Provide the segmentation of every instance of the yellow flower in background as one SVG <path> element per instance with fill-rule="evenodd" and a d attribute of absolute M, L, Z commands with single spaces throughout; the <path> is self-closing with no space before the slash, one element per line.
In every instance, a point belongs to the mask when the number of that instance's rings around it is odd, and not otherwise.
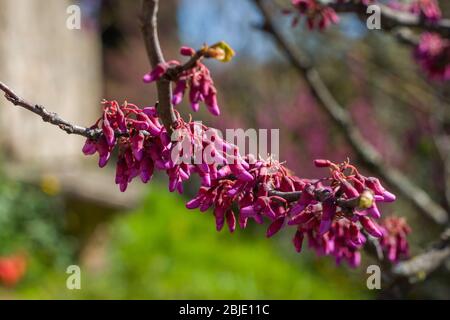
<path fill-rule="evenodd" d="M 59 179 L 54 175 L 48 174 L 46 174 L 41 177 L 40 183 L 40 187 L 43 192 L 51 196 L 55 196 L 56 195 L 60 192 L 61 188 Z"/>

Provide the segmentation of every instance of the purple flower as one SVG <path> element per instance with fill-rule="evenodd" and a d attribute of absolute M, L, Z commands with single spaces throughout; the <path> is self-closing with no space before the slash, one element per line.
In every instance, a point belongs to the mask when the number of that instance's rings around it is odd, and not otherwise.
<path fill-rule="evenodd" d="M 146 183 L 151 180 L 154 170 L 154 163 L 152 159 L 153 158 L 146 156 L 148 157 L 144 157 L 140 163 L 140 176 L 143 183 Z"/>
<path fill-rule="evenodd" d="M 160 63 L 150 72 L 144 75 L 143 78 L 144 83 L 150 83 L 156 81 L 158 81 L 166 72 L 169 66 L 167 63 Z"/>
<path fill-rule="evenodd" d="M 82 152 L 86 155 L 92 155 L 96 153 L 97 151 L 97 143 L 96 141 L 91 139 L 87 139 L 83 147 Z"/>
<path fill-rule="evenodd" d="M 392 216 L 383 220 L 381 228 L 383 234 L 380 243 L 382 247 L 384 252 L 387 256 L 390 261 L 395 263 L 409 256 L 409 247 L 407 239 L 407 235 L 411 232 L 411 229 L 404 218 L 401 218 Z"/>
<path fill-rule="evenodd" d="M 279 218 L 278 218 L 271 223 L 267 231 L 266 235 L 267 237 L 271 237 L 281 229 L 284 224 L 285 220 L 285 217 L 283 216 Z"/>
<path fill-rule="evenodd" d="M 325 5 L 316 0 L 291 0 L 292 5 L 295 7 L 298 12 L 299 16 L 305 16 L 308 28 L 311 30 L 317 27 L 322 30 L 333 24 L 339 23 L 339 17 L 333 8 Z M 294 18 L 293 25 L 294 26 L 298 23 L 299 19 L 298 16 Z"/>
<path fill-rule="evenodd" d="M 180 54 L 184 56 L 193 56 L 195 54 L 195 50 L 189 47 L 185 46 L 184 46 L 180 48 Z"/>
<path fill-rule="evenodd" d="M 435 22 L 441 19 L 442 14 L 438 4 L 436 0 L 415 0 L 411 5 L 409 11 L 415 14 L 420 14 L 424 16 L 427 20 L 431 22 Z"/>
<path fill-rule="evenodd" d="M 97 139 L 87 139 L 83 147 L 83 152 L 88 155 L 99 153 L 99 167 L 105 167 L 114 149 L 118 155 L 115 181 L 121 192 L 125 191 L 134 178 L 139 177 L 145 184 L 152 179 L 155 169 L 165 172 L 169 179 L 169 191 L 183 193 L 183 183 L 196 174 L 201 184 L 197 195 L 185 205 L 189 209 L 198 209 L 202 212 L 213 209 L 217 230 L 222 230 L 226 223 L 230 232 L 234 232 L 238 223 L 241 228 L 246 228 L 250 219 L 259 224 L 269 221 L 266 237 L 271 237 L 283 229 L 294 226 L 296 231 L 292 241 L 297 252 L 302 250 L 304 238 L 308 238 L 308 246 L 319 255 L 329 255 L 334 257 L 337 263 L 344 261 L 354 267 L 360 264 L 361 256 L 360 251 L 366 241 L 362 230 L 375 237 L 379 238 L 390 260 L 396 261 L 407 253 L 408 247 L 405 235 L 410 231 L 400 222 L 388 219 L 381 227 L 374 221 L 382 216 L 376 203 L 395 201 L 395 196 L 384 189 L 378 179 L 361 175 L 355 167 L 346 162 L 336 164 L 326 160 L 315 160 L 316 167 L 327 168 L 329 175 L 317 180 L 302 179 L 294 175 L 280 163 L 272 159 L 262 160 L 250 155 L 241 156 L 236 146 L 223 140 L 217 133 L 202 125 L 200 129 L 195 122 L 186 123 L 181 117 L 177 121 L 176 141 L 171 141 L 165 128 L 160 124 L 156 107 L 141 108 L 129 103 L 119 104 L 114 101 L 103 101 L 103 114 L 91 128 L 102 132 Z M 215 92 L 207 82 L 201 86 L 199 81 L 196 85 L 197 98 L 202 99 Z M 200 162 L 190 163 L 197 149 L 207 149 L 209 154 L 201 153 Z M 289 193 L 289 197 L 282 196 Z M 118 130 L 121 134 L 116 136 Z"/>
<path fill-rule="evenodd" d="M 144 142 L 145 138 L 143 134 L 139 132 L 130 138 L 132 151 L 134 156 L 137 161 L 141 161 L 144 155 Z"/>
<path fill-rule="evenodd" d="M 107 144 L 111 147 L 114 146 L 115 142 L 115 137 L 114 130 L 111 126 L 106 113 L 105 113 L 103 118 L 102 129 L 104 136 L 106 139 Z"/>
<path fill-rule="evenodd" d="M 300 253 L 302 249 L 302 246 L 304 237 L 304 233 L 298 230 L 297 230 L 294 236 L 293 241 L 294 246 L 297 252 Z"/>
<path fill-rule="evenodd" d="M 181 103 L 185 93 L 186 87 L 187 89 L 187 84 L 185 80 L 181 80 L 177 81 L 173 94 L 172 103 L 175 105 L 177 105 Z"/>
<path fill-rule="evenodd" d="M 107 141 L 105 136 L 101 136 L 98 141 L 97 144 L 97 151 L 99 154 L 99 167 L 102 168 L 106 165 L 109 159 L 111 154 L 110 147 Z"/>
<path fill-rule="evenodd" d="M 328 199 L 322 203 L 323 210 L 322 217 L 319 229 L 319 233 L 322 234 L 326 233 L 330 228 L 332 223 L 332 221 L 336 212 L 337 207 L 334 202 L 330 197 L 329 199 Z"/>
<path fill-rule="evenodd" d="M 379 226 L 373 221 L 369 218 L 365 216 L 361 216 L 360 215 L 359 220 L 366 231 L 371 235 L 377 238 L 381 238 L 382 236 L 382 232 Z"/>
<path fill-rule="evenodd" d="M 189 98 L 191 107 L 193 111 L 198 112 L 201 102 L 204 102 L 208 109 L 213 115 L 218 116 L 220 113 L 220 109 L 217 100 L 217 91 L 214 85 L 214 81 L 211 77 L 209 69 L 202 63 L 198 60 L 192 68 L 183 71 L 179 74 L 178 78 L 173 80 L 176 84 L 172 98 L 172 102 L 175 106 L 181 103 L 187 89 L 189 89 Z M 178 66 L 180 62 L 175 60 L 168 63 L 160 64 L 153 70 L 145 75 L 144 74 L 143 80 L 146 84 L 161 79 L 167 71 L 172 65 Z M 191 56 L 195 54 L 195 50 L 188 47 L 182 47 L 179 52 L 185 56 Z"/>
<path fill-rule="evenodd" d="M 232 210 L 230 210 L 230 209 L 226 211 L 226 218 L 227 224 L 231 233 L 235 231 L 236 225 L 236 219 L 234 214 Z"/>
<path fill-rule="evenodd" d="M 430 78 L 440 81 L 445 81 L 450 79 L 450 43 L 448 40 L 441 38 L 438 34 L 426 32 L 421 35 L 420 42 L 415 51 L 415 58 L 424 71 L 427 73 Z"/>

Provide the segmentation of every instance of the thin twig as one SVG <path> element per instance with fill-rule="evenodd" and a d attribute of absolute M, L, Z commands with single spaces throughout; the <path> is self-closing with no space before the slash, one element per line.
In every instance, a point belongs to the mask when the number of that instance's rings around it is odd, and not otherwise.
<path fill-rule="evenodd" d="M 193 68 L 197 65 L 198 62 L 206 56 L 206 54 L 205 50 L 201 49 L 200 48 L 185 64 L 169 68 L 164 76 L 167 80 L 174 81 L 178 80 L 180 74 Z"/>
<path fill-rule="evenodd" d="M 68 121 L 63 119 L 57 114 L 53 112 L 48 111 L 45 107 L 37 104 L 32 104 L 20 97 L 11 89 L 4 83 L 0 82 L 0 90 L 4 92 L 6 99 L 15 105 L 26 109 L 34 113 L 42 118 L 44 122 L 48 122 L 52 124 L 57 126 L 64 131 L 69 134 L 73 134 L 83 136 L 87 138 L 94 139 L 98 138 L 101 133 L 101 129 L 96 129 L 88 128 L 73 124 Z"/>
<path fill-rule="evenodd" d="M 425 31 L 435 32 L 446 38 L 450 38 L 450 19 L 441 19 L 436 22 L 431 22 L 419 15 L 393 9 L 381 3 L 377 3 L 376 6 L 380 9 L 382 29 L 389 30 L 394 28 L 401 27 L 416 28 Z M 360 3 L 346 2 L 348 3 L 333 3 L 329 4 L 337 13 L 356 13 L 363 20 L 368 18 L 372 13 L 367 13 L 367 6 Z"/>
<path fill-rule="evenodd" d="M 154 69 L 159 64 L 165 62 L 158 36 L 158 28 L 157 19 L 159 0 L 143 0 L 142 9 L 142 30 L 149 60 Z M 157 81 L 158 106 L 157 108 L 158 114 L 168 132 L 172 132 L 172 130 L 177 121 L 172 102 L 172 90 L 171 81 L 162 77 L 161 79 Z"/>
<path fill-rule="evenodd" d="M 403 27 L 399 27 L 401 28 L 397 28 L 393 29 L 392 33 L 399 42 L 410 46 L 416 47 L 420 42 L 420 36 L 414 33 L 411 29 Z"/>
<path fill-rule="evenodd" d="M 301 191 L 285 192 L 283 192 L 275 190 L 268 191 L 270 196 L 277 196 L 282 198 L 289 202 L 293 202 L 298 201 L 302 193 Z"/>
<path fill-rule="evenodd" d="M 425 192 L 416 186 L 398 171 L 383 164 L 378 153 L 362 136 L 345 109 L 337 102 L 321 79 L 318 73 L 313 67 L 309 59 L 304 56 L 296 56 L 295 51 L 274 26 L 269 12 L 260 0 L 253 0 L 261 11 L 265 19 L 263 30 L 271 34 L 294 67 L 303 75 L 308 85 L 322 108 L 339 127 L 361 160 L 367 167 L 381 176 L 391 185 L 399 191 L 422 212 L 430 217 L 439 224 L 446 224 L 447 216 L 445 210 L 431 199 Z M 424 253 L 400 264 L 394 268 L 392 273 L 395 279 L 408 279 L 408 281 L 417 281 L 422 280 L 450 257 L 450 228 L 441 235 L 441 240 Z"/>
<path fill-rule="evenodd" d="M 345 108 L 339 104 L 322 79 L 319 73 L 313 66 L 309 58 L 302 54 L 296 54 L 297 50 L 289 44 L 280 31 L 276 28 L 272 18 L 271 11 L 264 5 L 262 0 L 254 0 L 254 2 L 264 17 L 264 24 L 261 28 L 272 37 L 292 65 L 306 81 L 306 83 L 321 108 L 337 126 L 353 149 L 363 165 L 382 178 L 425 215 L 430 218 L 436 223 L 440 225 L 446 225 L 448 218 L 446 211 L 437 203 L 423 190 L 417 186 L 398 170 L 389 166 L 383 162 L 382 158 L 378 152 L 362 135 L 360 131 Z"/>
<path fill-rule="evenodd" d="M 32 104 L 19 96 L 11 89 L 7 85 L 0 81 L 0 90 L 5 93 L 5 98 L 14 105 L 19 106 L 41 117 L 44 122 L 47 122 L 58 127 L 68 134 L 79 135 L 90 139 L 97 140 L 102 134 L 102 129 L 98 128 L 89 128 L 73 124 L 68 121 L 61 118 L 57 113 L 49 111 L 43 106 L 38 104 Z M 115 137 L 128 137 L 129 134 L 117 130 L 115 133 Z M 145 135 L 149 135 L 148 131 L 142 130 L 140 131 Z"/>
<path fill-rule="evenodd" d="M 399 264 L 393 268 L 393 273 L 400 277 L 408 278 L 410 282 L 415 282 L 423 280 L 445 262 L 450 256 L 450 228 L 447 228 L 442 234 L 439 241 L 432 245 L 427 251 Z"/>
<path fill-rule="evenodd" d="M 6 99 L 15 105 L 22 107 L 38 115 L 45 121 L 57 126 L 69 134 L 79 135 L 92 139 L 98 139 L 102 133 L 101 129 L 95 128 L 89 128 L 73 124 L 68 121 L 61 118 L 58 114 L 49 111 L 43 106 L 31 103 L 22 98 L 18 95 L 4 83 L 0 82 L 0 90 L 4 92 Z M 194 54 L 185 64 L 170 68 L 164 78 L 157 82 L 159 103 L 157 105 L 158 115 L 166 128 L 170 133 L 173 125 L 177 119 L 173 110 L 173 106 L 171 102 L 172 93 L 170 81 L 178 78 L 181 73 L 192 68 L 199 61 L 205 56 L 205 51 L 201 49 Z M 158 0 L 145 0 L 143 13 L 143 30 L 148 53 L 152 66 L 164 61 L 157 34 L 157 24 Z M 117 131 L 115 136 L 126 136 L 127 134 Z M 147 132 L 141 131 L 145 134 Z"/>
<path fill-rule="evenodd" d="M 276 190 L 269 190 L 269 196 L 276 196 L 282 198 L 288 202 L 294 202 L 300 199 L 301 195 L 302 195 L 302 191 L 283 192 Z M 351 199 L 339 198 L 335 200 L 337 205 L 342 208 L 346 209 L 350 209 L 357 208 L 359 204 L 359 199 L 360 198 L 356 197 Z M 323 202 L 329 195 L 328 191 L 324 190 L 315 190 L 314 196 L 318 201 Z"/>
<path fill-rule="evenodd" d="M 447 208 L 450 208 L 450 136 L 447 131 L 447 127 L 450 119 L 450 114 L 448 108 L 448 103 L 441 98 L 439 102 L 440 103 L 432 104 L 433 107 L 430 113 L 429 126 L 430 124 L 430 134 L 436 150 L 439 156 L 442 174 L 442 187 Z M 448 95 L 447 89 L 444 85 L 439 92 L 445 97 Z"/>

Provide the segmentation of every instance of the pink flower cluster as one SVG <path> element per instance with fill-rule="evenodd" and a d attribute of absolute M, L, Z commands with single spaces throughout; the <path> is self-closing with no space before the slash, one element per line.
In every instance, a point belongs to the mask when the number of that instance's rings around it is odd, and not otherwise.
<path fill-rule="evenodd" d="M 390 216 L 384 219 L 381 225 L 382 232 L 383 234 L 380 243 L 388 259 L 392 262 L 397 262 L 402 259 L 409 257 L 409 247 L 407 239 L 407 235 L 411 232 L 411 229 L 407 223 L 405 218 L 401 217 Z"/>
<path fill-rule="evenodd" d="M 148 107 L 141 109 L 136 105 L 129 103 L 119 104 L 115 101 L 103 101 L 103 114 L 91 128 L 101 129 L 102 135 L 97 139 L 87 139 L 83 148 L 83 153 L 87 155 L 99 154 L 99 167 L 105 167 L 114 149 L 118 149 L 118 157 L 116 171 L 116 182 L 123 193 L 134 178 L 139 176 L 143 183 L 147 183 L 151 178 L 155 169 L 166 171 L 169 178 L 169 190 L 183 193 L 183 182 L 189 179 L 192 173 L 196 173 L 201 178 L 202 186 L 210 187 L 213 180 L 219 179 L 231 172 L 237 180 L 249 181 L 254 178 L 246 171 L 249 167 L 245 160 L 240 157 L 237 147 L 224 141 L 215 131 L 204 126 L 200 126 L 194 122 L 186 123 L 179 117 L 172 141 L 165 128 L 161 125 L 155 107 Z M 200 159 L 192 159 L 199 155 Z"/>
<path fill-rule="evenodd" d="M 409 9 L 410 12 L 418 15 L 422 15 L 425 19 L 431 22 L 435 22 L 441 19 L 442 15 L 438 2 L 435 0 L 417 0 L 410 4 Z"/>
<path fill-rule="evenodd" d="M 99 153 L 99 167 L 105 167 L 113 152 L 117 149 L 116 183 L 123 193 L 134 178 L 139 177 L 145 184 L 151 179 L 155 169 L 166 172 L 169 178 L 169 191 L 183 193 L 183 183 L 196 174 L 202 182 L 197 195 L 185 205 L 189 209 L 199 209 L 203 212 L 213 208 L 217 230 L 221 230 L 226 223 L 232 233 L 238 226 L 245 229 L 250 219 L 261 225 L 265 220 L 270 222 L 266 234 L 270 238 L 283 228 L 295 228 L 293 243 L 297 251 L 301 251 L 304 238 L 308 238 L 308 245 L 320 255 L 329 255 L 334 257 L 337 263 L 345 261 L 354 267 L 360 264 L 361 256 L 360 251 L 369 236 L 381 239 L 390 259 L 395 261 L 407 252 L 406 235 L 409 231 L 399 222 L 388 220 L 381 226 L 375 221 L 382 217 L 377 204 L 381 202 L 391 202 L 395 200 L 395 196 L 383 188 L 377 178 L 363 176 L 356 168 L 347 162 L 336 164 L 327 160 L 315 160 L 315 166 L 329 170 L 329 174 L 319 179 L 306 179 L 295 176 L 279 162 L 270 158 L 266 160 L 256 158 L 252 155 L 241 156 L 236 145 L 226 142 L 217 131 L 196 122 L 186 122 L 177 114 L 177 121 L 171 126 L 171 137 L 161 123 L 155 107 L 142 108 L 126 102 L 121 105 L 115 101 L 103 101 L 103 115 L 90 127 L 100 133 L 98 137 L 87 139 L 82 151 L 87 155 Z M 196 110 L 197 99 L 208 103 L 216 93 L 207 69 L 197 61 L 192 67 L 180 66 L 179 62 L 171 62 L 158 66 L 143 78 L 149 83 L 169 74 L 180 88 L 175 90 L 174 101 L 180 103 L 186 88 L 190 88 L 190 100 Z M 184 47 L 181 51 L 183 55 L 193 56 L 194 50 Z M 176 76 L 167 71 L 174 66 L 179 66 Z M 224 61 L 228 58 L 220 56 L 224 51 L 219 51 L 220 59 Z"/>
<path fill-rule="evenodd" d="M 220 115 L 220 111 L 217 100 L 217 91 L 215 87 L 208 68 L 204 64 L 197 60 L 194 67 L 181 71 L 177 78 L 172 101 L 175 106 L 181 103 L 187 89 L 189 89 L 189 97 L 191 108 L 196 112 L 199 110 L 200 102 L 204 102 L 210 112 L 211 113 L 216 116 Z M 146 83 L 157 81 L 164 76 L 169 68 L 180 66 L 180 62 L 176 60 L 173 60 L 168 62 L 159 64 L 154 70 L 144 75 L 143 80 Z M 188 56 L 192 56 L 196 53 L 194 49 L 187 47 L 182 47 L 180 51 L 181 55 Z"/>
<path fill-rule="evenodd" d="M 293 241 L 296 250 L 300 253 L 305 235 L 308 239 L 309 247 L 314 249 L 320 255 L 333 255 L 338 263 L 344 259 L 352 266 L 360 265 L 360 251 L 366 240 L 364 233 L 377 238 L 383 237 L 382 228 L 374 221 L 381 216 L 376 203 L 395 201 L 395 196 L 384 189 L 377 178 L 362 176 L 353 166 L 346 162 L 338 165 L 326 160 L 316 160 L 316 166 L 329 168 L 331 176 L 316 180 L 302 179 L 291 174 L 288 169 L 276 161 L 270 160 L 251 162 L 248 172 L 254 177 L 251 181 L 235 180 L 232 174 L 216 181 L 209 188 L 203 187 L 195 198 L 188 202 L 186 206 L 190 209 L 200 208 L 201 212 L 213 207 L 217 230 L 221 230 L 226 220 L 231 233 L 235 230 L 237 220 L 241 228 L 245 228 L 249 219 L 261 224 L 266 219 L 270 221 L 266 236 L 271 237 L 284 227 L 292 226 L 297 229 Z M 298 199 L 294 201 L 283 196 L 287 194 L 296 194 Z"/>
<path fill-rule="evenodd" d="M 103 114 L 91 128 L 96 128 L 101 129 L 102 135 L 97 139 L 87 139 L 83 148 L 83 153 L 87 155 L 99 154 L 99 166 L 104 167 L 110 159 L 111 154 L 116 146 L 119 150 L 116 173 L 116 182 L 120 187 L 120 191 L 125 191 L 129 182 L 135 177 L 140 176 L 142 181 L 145 183 L 151 179 L 155 164 L 161 168 L 165 168 L 167 164 L 163 157 L 164 151 L 168 152 L 167 145 L 169 139 L 165 130 L 159 121 L 156 115 L 156 110 L 153 106 L 141 109 L 135 105 L 127 102 L 121 105 L 115 101 L 103 101 Z"/>
<path fill-rule="evenodd" d="M 200 208 L 201 211 L 205 211 L 212 207 L 214 208 L 214 212 L 217 230 L 221 230 L 226 217 L 231 233 L 235 228 L 235 223 L 230 223 L 236 220 L 232 207 L 237 204 L 239 211 L 239 223 L 241 228 L 245 228 L 249 219 L 253 219 L 258 223 L 263 223 L 264 216 L 274 221 L 285 216 L 287 207 L 287 201 L 281 197 L 271 195 L 269 191 L 273 189 L 285 191 L 293 191 L 302 187 L 305 183 L 296 177 L 289 175 L 287 169 L 277 162 L 270 160 L 264 161 L 260 160 L 256 161 L 251 157 L 247 156 L 245 160 L 248 165 L 247 172 L 251 175 L 251 179 L 236 179 L 236 175 L 233 169 L 228 166 L 221 169 L 221 179 L 217 179 L 209 188 L 201 188 L 197 196 L 186 204 L 187 208 L 190 209 Z M 279 230 L 275 223 L 269 227 L 267 233 L 270 237 Z"/>
<path fill-rule="evenodd" d="M 442 15 L 438 2 L 435 0 L 415 0 L 411 2 L 407 3 L 400 2 L 396 0 L 391 0 L 388 4 L 391 8 L 399 11 L 403 11 L 413 13 L 413 14 L 422 16 L 425 20 L 432 23 L 437 21 L 441 19 Z"/>
<path fill-rule="evenodd" d="M 182 183 L 189 178 L 192 173 L 196 173 L 200 177 L 202 187 L 210 187 L 215 180 L 220 179 L 231 172 L 239 181 L 250 181 L 254 178 L 247 171 L 249 164 L 240 156 L 237 146 L 224 141 L 217 131 L 195 122 L 191 122 L 187 123 L 180 119 L 175 134 L 176 140 L 166 147 L 171 150 L 171 155 L 169 163 L 169 191 L 177 190 L 182 194 Z"/>
<path fill-rule="evenodd" d="M 441 36 L 435 33 L 426 32 L 422 34 L 419 45 L 416 47 L 414 55 L 416 60 L 431 79 L 443 81 L 450 79 L 450 42 L 446 39 L 441 38 Z"/>
<path fill-rule="evenodd" d="M 346 261 L 351 267 L 356 267 L 360 265 L 361 261 L 361 254 L 360 249 L 366 243 L 366 238 L 360 231 L 356 224 L 346 219 L 341 219 L 334 222 L 333 223 L 328 233 L 321 235 L 319 235 L 311 229 L 306 231 L 309 247 L 315 249 L 318 255 L 330 255 L 335 258 L 336 264 L 340 264 L 342 261 Z M 296 247 L 300 245 L 304 236 L 305 232 L 298 230 L 293 240 Z"/>
<path fill-rule="evenodd" d="M 424 32 L 420 38 L 420 42 L 414 50 L 414 56 L 417 62 L 431 79 L 439 81 L 445 81 L 450 79 L 450 44 L 448 40 L 442 38 L 439 34 L 430 32 Z M 442 15 L 438 2 L 435 0 L 416 0 L 411 3 L 405 4 L 396 1 L 392 1 L 389 3 L 390 7 L 400 11 L 408 11 L 414 14 L 422 16 L 424 20 L 433 23 L 441 19 Z"/>
<path fill-rule="evenodd" d="M 291 3 L 299 13 L 299 16 L 295 17 L 293 21 L 293 25 L 298 24 L 300 16 L 305 16 L 307 20 L 307 24 L 310 30 L 317 27 L 321 30 L 333 24 L 339 23 L 339 17 L 333 7 L 328 4 L 322 3 L 318 0 L 291 0 Z M 388 5 L 392 8 L 401 11 L 410 12 L 417 15 L 420 15 L 429 22 L 436 22 L 441 19 L 442 15 L 438 2 L 435 0 L 416 0 L 407 4 L 402 3 L 394 0 L 389 2 Z M 361 4 L 367 6 L 373 3 L 373 0 L 333 0 L 336 4 L 352 2 Z M 290 13 L 289 9 L 286 13 Z"/>
<path fill-rule="evenodd" d="M 321 30 L 325 29 L 332 24 L 337 24 L 339 21 L 339 17 L 335 11 L 335 10 L 328 6 L 323 4 L 316 0 L 292 0 L 291 2 L 298 12 L 299 16 L 296 16 L 293 21 L 294 27 L 299 21 L 300 16 L 307 16 L 306 17 L 307 26 L 311 30 L 317 28 Z"/>
<path fill-rule="evenodd" d="M 310 30 L 317 28 L 322 30 L 328 27 L 333 24 L 338 24 L 340 19 L 335 10 L 327 3 L 321 3 L 320 0 L 291 0 L 291 3 L 295 8 L 299 14 L 299 15 L 294 18 L 293 22 L 293 26 L 297 25 L 300 19 L 300 17 L 305 16 L 306 18 L 307 25 Z M 343 3 L 353 2 L 362 4 L 367 6 L 373 2 L 373 0 L 335 0 L 334 2 L 338 4 Z M 291 13 L 291 11 L 287 9 L 286 13 Z"/>

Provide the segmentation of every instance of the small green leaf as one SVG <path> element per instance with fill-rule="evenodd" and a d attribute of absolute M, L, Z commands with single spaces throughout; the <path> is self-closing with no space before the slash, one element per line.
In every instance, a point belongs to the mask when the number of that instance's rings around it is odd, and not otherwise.
<path fill-rule="evenodd" d="M 209 47 L 208 51 L 209 57 L 213 58 L 222 62 L 228 62 L 232 59 L 235 54 L 234 50 L 225 42 L 221 41 Z"/>

